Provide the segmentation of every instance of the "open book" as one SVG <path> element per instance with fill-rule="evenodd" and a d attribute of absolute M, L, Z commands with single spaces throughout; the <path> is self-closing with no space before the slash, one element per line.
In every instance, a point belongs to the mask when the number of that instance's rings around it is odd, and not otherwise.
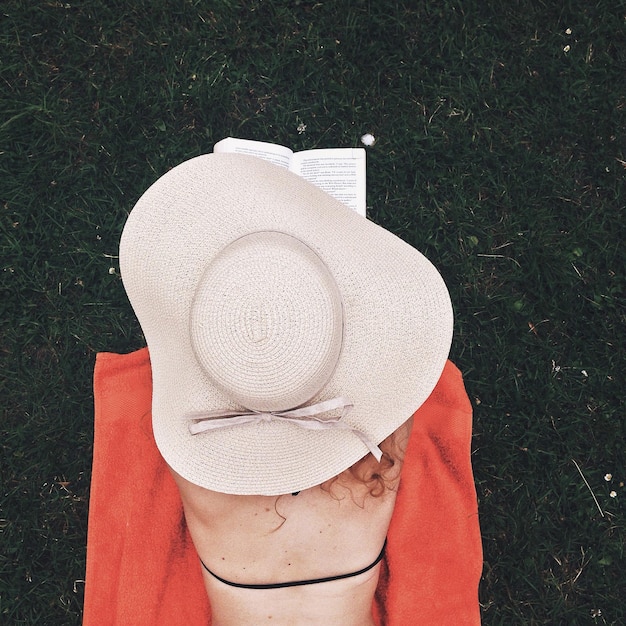
<path fill-rule="evenodd" d="M 316 149 L 298 152 L 294 152 L 288 148 L 277 144 L 228 137 L 215 144 L 214 153 L 242 153 L 259 157 L 281 166 L 285 167 L 319 187 L 363 216 L 366 216 L 366 165 L 365 150 L 361 148 L 344 148 Z"/>

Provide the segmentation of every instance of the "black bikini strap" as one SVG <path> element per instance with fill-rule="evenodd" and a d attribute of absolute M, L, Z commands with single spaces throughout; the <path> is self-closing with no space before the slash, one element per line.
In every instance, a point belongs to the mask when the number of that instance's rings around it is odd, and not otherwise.
<path fill-rule="evenodd" d="M 362 569 L 351 573 L 321 578 L 270 584 L 247 584 L 232 582 L 220 577 L 209 569 L 201 559 L 200 561 L 205 570 L 215 578 L 221 582 L 233 587 L 249 589 L 268 589 L 283 588 L 321 583 L 344 579 L 357 576 L 366 572 L 373 568 L 381 561 L 384 556 L 387 541 L 386 538 L 380 553 L 374 562 Z"/>

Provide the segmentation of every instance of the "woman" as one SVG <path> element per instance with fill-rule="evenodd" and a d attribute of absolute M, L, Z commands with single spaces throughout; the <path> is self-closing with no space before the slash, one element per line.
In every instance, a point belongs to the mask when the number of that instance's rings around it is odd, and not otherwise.
<path fill-rule="evenodd" d="M 374 623 L 371 609 L 413 414 L 432 392 L 446 362 L 452 335 L 452 313 L 448 293 L 438 272 L 421 254 L 390 233 L 359 216 L 297 176 L 255 158 L 238 155 L 206 155 L 183 163 L 161 178 L 138 201 L 124 229 L 120 251 L 121 276 L 149 346 L 153 381 L 152 417 L 155 440 L 178 485 L 210 601 L 214 626 L 259 624 L 363 626 Z"/>

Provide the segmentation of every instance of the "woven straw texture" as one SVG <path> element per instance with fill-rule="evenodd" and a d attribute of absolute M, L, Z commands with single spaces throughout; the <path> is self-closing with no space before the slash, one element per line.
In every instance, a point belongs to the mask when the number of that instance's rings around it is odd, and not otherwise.
<path fill-rule="evenodd" d="M 350 431 L 311 431 L 292 424 L 262 421 L 191 436 L 183 417 L 188 412 L 255 408 L 276 410 L 346 395 L 355 406 L 344 420 L 379 444 L 427 400 L 443 369 L 452 339 L 452 311 L 448 292 L 438 271 L 422 254 L 392 234 L 360 216 L 294 174 L 256 158 L 242 155 L 202 155 L 179 165 L 157 180 L 137 202 L 125 226 L 120 246 L 120 266 L 123 282 L 148 344 L 153 370 L 153 428 L 159 450 L 170 467 L 195 484 L 224 493 L 275 495 L 301 490 L 321 483 L 349 467 L 368 452 L 361 440 Z M 246 355 L 254 354 L 254 368 L 245 366 Z"/>
<path fill-rule="evenodd" d="M 191 336 L 196 357 L 211 379 L 234 400 L 244 407 L 260 411 L 281 411 L 298 406 L 311 399 L 327 382 L 334 370 L 341 350 L 342 334 L 342 309 L 339 291 L 329 271 L 314 252 L 296 239 L 282 233 L 263 232 L 248 235 L 237 240 L 221 251 L 205 271 L 195 295 L 192 307 Z"/>

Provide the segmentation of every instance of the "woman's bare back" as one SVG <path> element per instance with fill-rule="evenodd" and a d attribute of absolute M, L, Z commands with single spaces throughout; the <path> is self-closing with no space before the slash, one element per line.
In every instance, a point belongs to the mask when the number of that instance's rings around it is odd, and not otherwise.
<path fill-rule="evenodd" d="M 363 570 L 376 560 L 384 544 L 394 506 L 402 459 L 396 459 L 393 478 L 382 496 L 370 496 L 365 486 L 341 475 L 328 489 L 317 486 L 294 495 L 272 496 L 236 496 L 214 492 L 192 484 L 172 471 L 181 493 L 187 524 L 200 559 L 214 574 L 228 581 L 246 585 L 282 583 L 339 576 Z M 251 589 L 234 587 L 220 581 L 203 568 L 204 581 L 211 605 L 214 626 L 242 626 L 263 624 L 301 626 L 316 624 L 331 626 L 373 626 L 371 609 L 380 569 L 378 564 L 361 574 L 328 582 L 269 589 Z M 410 423 L 402 429 L 410 430 Z"/>

